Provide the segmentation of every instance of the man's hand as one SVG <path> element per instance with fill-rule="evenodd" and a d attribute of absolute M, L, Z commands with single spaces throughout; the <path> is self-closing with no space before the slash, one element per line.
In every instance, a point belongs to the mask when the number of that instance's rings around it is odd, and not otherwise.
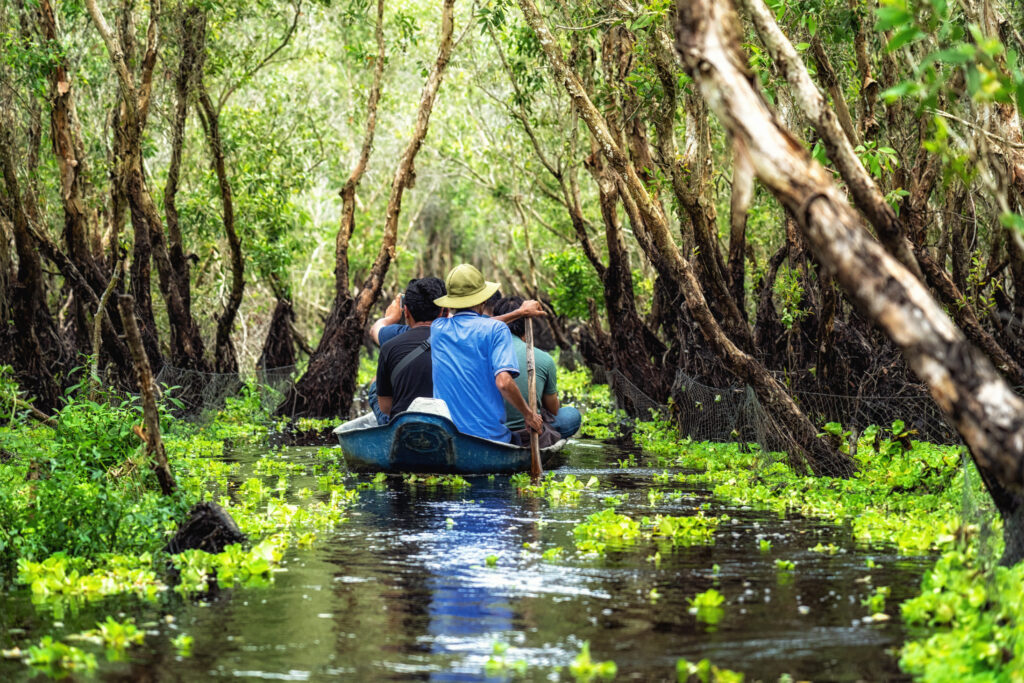
<path fill-rule="evenodd" d="M 539 434 L 543 433 L 543 421 L 539 413 L 535 412 L 528 412 L 523 416 L 526 424 L 532 432 Z"/>
<path fill-rule="evenodd" d="M 402 296 L 398 295 L 389 305 L 386 310 L 383 320 L 385 325 L 395 324 L 401 321 L 402 315 Z"/>
<path fill-rule="evenodd" d="M 527 300 L 515 311 L 522 317 L 532 318 L 535 317 L 543 317 L 547 315 L 539 301 L 535 300 Z"/>

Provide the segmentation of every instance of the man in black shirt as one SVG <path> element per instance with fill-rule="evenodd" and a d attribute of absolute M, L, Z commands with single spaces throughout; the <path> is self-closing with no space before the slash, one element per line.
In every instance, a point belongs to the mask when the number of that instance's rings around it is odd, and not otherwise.
<path fill-rule="evenodd" d="M 376 379 L 379 404 L 382 413 L 388 415 L 389 419 L 406 410 L 416 397 L 433 397 L 432 366 L 429 344 L 432 321 L 442 315 L 445 309 L 435 305 L 433 300 L 446 295 L 444 284 L 439 278 L 429 277 L 412 281 L 406 290 L 402 307 L 405 320 L 409 327 L 407 331 L 388 341 L 381 348 Z"/>

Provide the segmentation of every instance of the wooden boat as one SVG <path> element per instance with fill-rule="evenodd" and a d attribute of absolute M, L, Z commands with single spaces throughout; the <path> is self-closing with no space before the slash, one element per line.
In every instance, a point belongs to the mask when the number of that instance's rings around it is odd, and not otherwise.
<path fill-rule="evenodd" d="M 460 433 L 450 418 L 437 412 L 421 412 L 410 410 L 398 415 L 395 420 L 384 426 L 377 426 L 372 414 L 340 426 L 334 430 L 349 468 L 355 471 L 430 473 L 452 473 L 464 475 L 483 474 L 509 474 L 530 470 L 530 449 Z M 542 461 L 550 462 L 565 443 L 564 439 L 542 450 Z"/>

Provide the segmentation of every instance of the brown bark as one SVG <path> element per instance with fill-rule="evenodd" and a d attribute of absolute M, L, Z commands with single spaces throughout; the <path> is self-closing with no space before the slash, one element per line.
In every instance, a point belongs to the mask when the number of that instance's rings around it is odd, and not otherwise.
<path fill-rule="evenodd" d="M 818 260 L 832 271 L 849 299 L 897 344 L 911 368 L 928 386 L 934 400 L 961 434 L 1007 523 L 1007 537 L 1020 534 L 1020 528 L 1011 528 L 1024 500 L 1024 401 L 1015 394 L 984 354 L 973 347 L 932 298 L 922 283 L 877 243 L 867 237 L 859 218 L 832 182 L 826 170 L 811 159 L 802 143 L 783 127 L 756 88 L 738 43 L 739 23 L 729 0 L 678 0 L 676 21 L 677 49 L 704 96 L 738 146 L 749 154 L 759 178 L 796 218 Z M 1017 561 L 1020 557 L 1004 556 L 1004 561 Z"/>
<path fill-rule="evenodd" d="M 24 389 L 37 398 L 41 407 L 48 411 L 55 410 L 61 393 L 54 377 L 65 354 L 56 343 L 59 339 L 44 298 L 41 262 L 33 240 L 15 168 L 13 152 L 13 123 L 7 115 L 0 118 L 0 168 L 7 193 L 7 205 L 14 234 L 15 249 L 18 257 L 18 268 L 10 290 L 14 351 L 12 359 L 19 380 Z"/>
<path fill-rule="evenodd" d="M 240 239 L 235 228 L 234 206 L 231 187 L 227 174 L 220 132 L 219 113 L 213 106 L 200 74 L 198 81 L 199 98 L 204 117 L 206 135 L 210 149 L 212 165 L 217 177 L 223 212 L 223 222 L 230 255 L 231 273 L 231 290 L 223 311 L 218 315 L 215 342 L 215 371 L 221 373 L 238 373 L 237 358 L 231 338 L 231 333 L 236 316 L 242 301 L 244 289 L 244 269 Z"/>
<path fill-rule="evenodd" d="M 291 366 L 295 364 L 296 360 L 294 330 L 295 314 L 290 301 L 284 298 L 279 298 L 275 307 L 259 359 L 257 361 L 257 369 L 266 370 Z"/>
<path fill-rule="evenodd" d="M 176 203 L 190 93 L 195 86 L 197 79 L 201 78 L 205 53 L 205 41 L 206 19 L 204 12 L 197 6 L 189 6 L 182 14 L 179 21 L 182 52 L 175 78 L 175 99 L 171 133 L 171 154 L 164 191 L 164 203 L 168 241 L 169 259 L 177 281 L 190 283 L 190 264 L 185 251 Z M 191 316 L 191 289 L 186 287 L 182 293 L 182 301 L 185 311 Z"/>
<path fill-rule="evenodd" d="M 367 116 L 365 132 L 358 160 L 340 193 L 343 203 L 341 221 L 336 238 L 335 290 L 335 305 L 339 305 L 349 294 L 349 274 L 348 251 L 350 240 L 354 230 L 354 217 L 356 202 L 356 191 L 367 166 L 372 151 L 377 121 L 377 111 L 381 93 L 381 87 L 386 56 L 383 27 L 384 0 L 378 0 L 375 33 L 377 53 L 374 63 L 373 79 L 367 102 Z"/>
<path fill-rule="evenodd" d="M 159 415 L 156 402 L 157 391 L 153 375 L 134 314 L 134 303 L 130 295 L 120 295 L 118 303 L 125 330 L 125 336 L 135 364 L 137 382 L 142 400 L 145 430 L 140 436 L 145 441 L 147 456 L 150 460 L 150 466 L 157 478 L 163 494 L 170 495 L 174 493 L 176 484 L 168 462 L 159 427 Z"/>
<path fill-rule="evenodd" d="M 746 319 L 745 302 L 745 266 L 747 214 L 754 195 L 754 172 L 746 157 L 734 156 L 734 162 L 732 190 L 730 200 L 730 235 L 728 265 L 730 291 L 744 320 Z"/>
<path fill-rule="evenodd" d="M 430 115 L 444 74 L 450 59 L 453 45 L 453 16 L 454 0 L 444 0 L 441 13 L 441 33 L 438 53 L 422 92 L 412 136 L 401 157 L 393 179 L 385 217 L 384 232 L 377 256 L 357 295 L 335 301 L 320 342 L 306 372 L 292 388 L 276 412 L 280 415 L 328 417 L 348 415 L 355 391 L 359 352 L 370 310 L 380 293 L 384 279 L 394 254 L 402 195 L 415 178 L 414 161 L 427 133 Z"/>
<path fill-rule="evenodd" d="M 768 411 L 785 425 L 795 441 L 794 457 L 801 458 L 818 474 L 847 475 L 853 470 L 852 463 L 816 437 L 817 431 L 780 383 L 773 378 L 761 364 L 740 349 L 727 337 L 709 309 L 701 287 L 690 264 L 682 256 L 672 238 L 667 220 L 660 207 L 650 196 L 632 165 L 615 142 L 602 117 L 587 95 L 584 86 L 564 62 L 557 42 L 546 26 L 532 0 L 518 0 L 528 24 L 535 33 L 552 69 L 569 94 L 577 110 L 598 142 L 601 150 L 613 170 L 619 174 L 635 207 L 638 221 L 633 225 L 649 232 L 650 243 L 655 247 L 648 255 L 654 265 L 673 279 L 685 296 L 688 309 L 718 357 L 737 377 L 751 385 Z"/>

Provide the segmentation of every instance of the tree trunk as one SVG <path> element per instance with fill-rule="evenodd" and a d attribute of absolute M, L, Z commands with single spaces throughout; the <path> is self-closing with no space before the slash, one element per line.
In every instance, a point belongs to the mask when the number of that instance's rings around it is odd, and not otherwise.
<path fill-rule="evenodd" d="M 453 14 L 454 0 L 444 0 L 441 15 L 441 35 L 438 53 L 423 90 L 412 136 L 403 153 L 393 179 L 385 217 L 384 235 L 375 261 L 358 294 L 335 301 L 320 342 L 304 375 L 291 389 L 275 412 L 279 415 L 329 417 L 348 415 L 355 392 L 359 354 L 370 309 L 380 293 L 384 279 L 394 254 L 402 196 L 415 177 L 414 161 L 428 130 L 429 119 L 453 46 Z M 367 137 L 372 138 L 372 130 Z"/>
<path fill-rule="evenodd" d="M 150 460 L 150 466 L 157 478 L 163 494 L 170 495 L 174 493 L 176 484 L 168 462 L 159 427 L 159 415 L 156 402 L 156 387 L 153 376 L 134 315 L 134 303 L 130 295 L 121 295 L 119 299 L 119 307 L 124 324 L 126 340 L 131 351 L 136 370 L 137 380 L 143 406 L 145 433 L 138 433 L 145 443 L 147 456 Z"/>
<path fill-rule="evenodd" d="M 227 175 L 219 124 L 219 111 L 215 109 L 200 75 L 198 79 L 199 96 L 205 122 L 205 130 L 210 148 L 212 164 L 218 179 L 218 183 L 223 211 L 223 222 L 230 253 L 231 273 L 231 287 L 228 300 L 222 313 L 218 316 L 215 343 L 215 370 L 219 373 L 238 373 L 238 362 L 231 336 L 233 325 L 242 300 L 244 289 L 244 269 L 240 239 L 236 231 L 231 187 Z"/>
<path fill-rule="evenodd" d="M 61 392 L 54 378 L 66 354 L 55 344 L 59 339 L 44 298 L 41 262 L 32 237 L 15 169 L 13 154 L 13 123 L 6 115 L 0 119 L 0 167 L 7 193 L 18 263 L 17 273 L 11 291 L 11 311 L 14 328 L 12 339 L 14 346 L 13 362 L 20 383 L 30 394 L 38 399 L 38 406 L 48 413 L 57 409 Z"/>
<path fill-rule="evenodd" d="M 699 88 L 740 150 L 749 155 L 759 178 L 794 215 L 818 260 L 831 270 L 851 301 L 898 345 L 911 368 L 928 385 L 931 395 L 962 436 L 1006 523 L 1004 529 L 1008 540 L 1024 531 L 1014 526 L 1024 495 L 1024 401 L 1015 394 L 984 354 L 972 346 L 915 276 L 866 234 L 859 218 L 832 183 L 827 171 L 811 159 L 803 144 L 783 127 L 756 88 L 736 39 L 739 23 L 729 0 L 677 0 L 676 47 Z M 1004 561 L 1021 559 L 1010 554 Z"/>
<path fill-rule="evenodd" d="M 275 307 L 259 359 L 257 361 L 257 369 L 266 370 L 292 366 L 296 361 L 295 342 L 293 332 L 295 314 L 290 301 L 284 298 L 279 298 Z"/>

